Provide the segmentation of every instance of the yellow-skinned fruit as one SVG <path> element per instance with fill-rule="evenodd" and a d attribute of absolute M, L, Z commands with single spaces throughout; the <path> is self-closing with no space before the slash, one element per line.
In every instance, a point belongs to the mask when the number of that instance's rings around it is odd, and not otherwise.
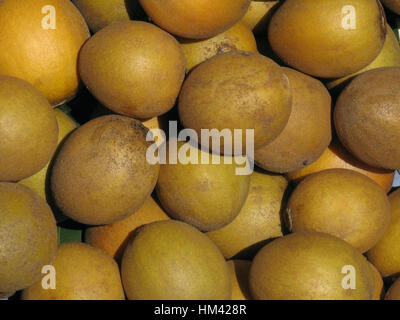
<path fill-rule="evenodd" d="M 247 25 L 254 33 L 258 35 L 263 33 L 267 31 L 267 27 L 274 10 L 278 6 L 279 1 L 267 0 L 256 0 L 251 2 L 249 8 L 245 15 L 241 21 Z"/>
<path fill-rule="evenodd" d="M 251 261 L 245 260 L 228 260 L 227 263 L 230 269 L 232 276 L 232 296 L 231 300 L 251 300 L 251 297 L 249 287 L 249 273 L 251 265 Z"/>

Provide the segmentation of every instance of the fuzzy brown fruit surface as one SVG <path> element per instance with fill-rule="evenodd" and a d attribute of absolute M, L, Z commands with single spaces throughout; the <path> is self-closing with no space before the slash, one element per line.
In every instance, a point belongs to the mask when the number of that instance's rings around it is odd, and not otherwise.
<path fill-rule="evenodd" d="M 83 81 L 94 96 L 106 107 L 117 113 L 141 119 L 154 117 L 167 112 L 173 107 L 178 96 L 185 74 L 185 58 L 179 42 L 172 35 L 149 23 L 138 21 L 130 21 L 112 24 L 97 32 L 82 48 L 79 61 L 79 71 Z"/>
<path fill-rule="evenodd" d="M 203 234 L 194 227 L 182 222 L 170 220 L 151 223 L 141 228 L 128 245 L 124 253 L 121 268 L 122 278 L 125 291 L 128 298 L 134 300 L 225 300 L 231 298 L 232 291 L 231 274 L 225 259 L 215 245 Z"/>
<path fill-rule="evenodd" d="M 146 141 L 147 129 L 137 120 L 122 116 L 112 115 L 94 119 L 85 124 L 72 133 L 65 142 L 55 160 L 51 176 L 51 190 L 57 205 L 65 215 L 81 223 L 92 225 L 109 224 L 125 218 L 134 213 L 150 195 L 157 180 L 159 169 L 159 165 L 152 165 L 147 162 L 146 155 L 147 148 L 151 143 Z"/>
<path fill-rule="evenodd" d="M 365 257 L 349 244 L 338 238 L 325 233 L 307 232 L 301 232 L 288 235 L 273 241 L 260 250 L 252 262 L 249 279 L 251 293 L 254 299 L 259 300 L 372 300 L 375 287 L 373 271 Z M 343 284 L 346 272 L 342 273 L 344 266 L 351 266 L 355 269 L 356 277 L 356 289 L 346 289 Z"/>
<path fill-rule="evenodd" d="M 268 32 L 269 41 L 274 52 L 285 62 L 290 66 L 305 73 L 318 77 L 329 78 L 346 76 L 358 71 L 370 64 L 378 55 L 383 46 L 386 32 L 386 24 L 383 10 L 379 2 L 375 0 L 286 0 L 278 9 L 271 19 Z"/>
<path fill-rule="evenodd" d="M 272 142 L 261 148 L 255 151 L 255 163 L 260 167 L 271 172 L 284 173 L 297 170 L 313 162 L 319 158 L 328 146 L 332 138 L 331 127 L 331 98 L 325 86 L 319 81 L 309 76 L 295 70 L 287 68 L 282 68 L 289 80 L 292 91 L 293 100 L 291 113 L 287 124 L 281 133 Z"/>
<path fill-rule="evenodd" d="M 233 138 L 235 129 L 241 129 L 242 148 L 234 149 L 231 142 L 221 139 L 220 149 L 216 148 L 210 139 L 205 138 L 200 141 L 203 146 L 207 144 L 216 152 L 226 154 L 246 153 L 246 140 L 247 134 L 246 129 L 254 130 L 254 149 L 260 148 L 275 139 L 284 128 L 288 121 L 292 106 L 292 93 L 289 81 L 281 68 L 272 60 L 257 53 L 238 51 L 232 51 L 215 56 L 199 65 L 188 77 L 183 86 L 179 99 L 179 116 L 184 126 L 196 130 L 198 137 L 201 137 L 201 129 L 218 130 L 229 129 Z M 227 147 L 227 152 L 223 147 Z"/>
<path fill-rule="evenodd" d="M 400 150 L 399 146 L 400 140 L 400 67 L 389 67 L 371 70 L 360 75 L 353 80 L 344 90 L 338 99 L 335 107 L 334 116 L 335 125 L 338 136 L 343 145 L 358 159 L 374 167 L 394 170 L 400 168 Z"/>
<path fill-rule="evenodd" d="M 203 39 L 212 37 L 228 29 L 242 18 L 245 14 L 250 4 L 250 0 L 202 0 L 198 1 L 188 0 L 169 0 L 165 1 L 153 0 L 139 0 L 143 8 L 148 15 L 158 26 L 175 35 L 186 38 L 193 39 Z"/>

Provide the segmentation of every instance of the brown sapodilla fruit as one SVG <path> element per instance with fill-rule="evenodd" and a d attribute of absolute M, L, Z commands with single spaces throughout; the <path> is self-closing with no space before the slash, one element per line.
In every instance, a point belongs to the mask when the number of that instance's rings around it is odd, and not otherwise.
<path fill-rule="evenodd" d="M 51 175 L 51 188 L 56 204 L 65 215 L 81 223 L 92 225 L 109 224 L 125 218 L 134 213 L 150 195 L 157 180 L 159 169 L 158 164 L 151 164 L 147 161 L 146 152 L 151 143 L 146 140 L 147 129 L 137 120 L 122 116 L 112 115 L 97 118 L 88 122 L 73 132 L 64 143 L 55 160 Z"/>
<path fill-rule="evenodd" d="M 170 0 L 166 1 L 152 0 L 139 0 L 143 8 L 148 15 L 158 26 L 175 35 L 192 39 L 203 39 L 212 37 L 228 29 L 242 18 L 245 14 L 250 4 L 250 0 L 202 0 L 198 1 L 188 0 Z"/>
<path fill-rule="evenodd" d="M 136 21 L 129 21 L 112 24 L 97 32 L 82 48 L 79 60 L 79 71 L 83 81 L 91 92 L 103 105 L 117 113 L 142 119 L 154 117 L 167 112 L 173 107 L 180 90 L 185 74 L 185 58 L 179 42 L 172 36 L 156 26 L 146 22 Z"/>
<path fill-rule="evenodd" d="M 69 0 L 2 0 L 0 4 L 0 52 L 0 74 L 6 74 L 26 80 L 42 92 L 53 106 L 61 104 L 75 96 L 78 89 L 79 80 L 77 69 L 78 54 L 82 45 L 89 37 L 89 31 L 85 21 L 76 7 Z"/>

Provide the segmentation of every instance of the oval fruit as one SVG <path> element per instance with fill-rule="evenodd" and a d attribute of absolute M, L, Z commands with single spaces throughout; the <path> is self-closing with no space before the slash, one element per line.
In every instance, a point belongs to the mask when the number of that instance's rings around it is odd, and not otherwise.
<path fill-rule="evenodd" d="M 369 262 L 369 264 L 373 271 L 375 280 L 375 291 L 374 295 L 373 300 L 381 300 L 383 296 L 384 292 L 384 285 L 382 277 L 380 273 L 377 269 L 373 264 Z"/>
<path fill-rule="evenodd" d="M 121 268 L 123 284 L 127 297 L 132 300 L 219 300 L 230 299 L 232 293 L 231 274 L 227 264 L 222 255 L 213 243 L 203 234 L 193 227 L 182 222 L 170 220 L 151 223 L 141 228 L 128 245 L 123 256 Z"/>
<path fill-rule="evenodd" d="M 259 54 L 239 51 L 230 51 L 216 56 L 206 61 L 193 70 L 185 82 L 180 95 L 178 108 L 180 120 L 185 127 L 194 129 L 200 138 L 202 129 L 216 129 L 220 131 L 228 128 L 233 138 L 235 129 L 241 129 L 242 148 L 237 148 L 245 154 L 247 145 L 246 143 L 247 129 L 254 130 L 254 148 L 258 149 L 275 139 L 284 128 L 288 121 L 291 112 L 292 96 L 289 80 L 280 67 L 270 59 Z M 224 139 L 221 143 L 220 149 L 213 149 L 214 152 L 220 152 L 226 154 L 237 154 L 236 147 L 232 152 L 232 144 Z M 200 143 L 207 148 L 214 145 L 206 138 Z M 227 147 L 227 152 L 223 147 Z"/>
<path fill-rule="evenodd" d="M 398 0 L 381 0 L 382 4 L 383 4 L 392 11 L 397 14 L 400 14 L 400 1 Z"/>
<path fill-rule="evenodd" d="M 344 241 L 328 234 L 312 232 L 291 234 L 277 239 L 268 244 L 258 252 L 251 265 L 249 280 L 251 293 L 254 299 L 261 300 L 372 300 L 375 288 L 373 272 L 366 259 L 353 247 Z M 344 289 L 343 284 L 346 273 L 342 273 L 345 266 L 352 266 L 356 275 L 356 289 Z"/>
<path fill-rule="evenodd" d="M 249 8 L 245 15 L 241 21 L 247 25 L 254 33 L 258 35 L 263 33 L 267 31 L 267 27 L 274 11 L 280 1 L 266 0 L 256 0 L 251 2 Z"/>
<path fill-rule="evenodd" d="M 261 148 L 255 151 L 255 163 L 263 169 L 273 172 L 283 173 L 297 170 L 315 161 L 322 154 L 329 144 L 332 138 L 331 129 L 331 98 L 325 86 L 319 81 L 311 77 L 289 68 L 282 68 L 289 80 L 292 91 L 293 100 L 291 113 L 287 124 L 281 133 L 272 142 Z"/>
<path fill-rule="evenodd" d="M 19 184 L 0 182 L 0 237 L 1 241 L 0 252 L 0 292 L 11 292 L 23 289 L 31 285 L 40 279 L 42 275 L 42 267 L 52 263 L 57 250 L 57 229 L 55 220 L 50 208 L 44 200 L 38 195 L 27 187 Z"/>
<path fill-rule="evenodd" d="M 389 289 L 385 297 L 385 300 L 400 300 L 400 278 L 396 280 Z"/>
<path fill-rule="evenodd" d="M 274 14 L 269 25 L 268 34 L 269 41 L 274 52 L 288 65 L 300 71 L 317 77 L 330 78 L 347 76 L 364 68 L 376 58 L 383 47 L 386 31 L 386 23 L 382 7 L 377 0 L 286 0 L 277 10 Z"/>
<path fill-rule="evenodd" d="M 291 232 L 314 231 L 328 233 L 338 237 L 346 241 L 363 253 L 373 247 L 382 237 L 390 222 L 390 205 L 385 191 L 371 179 L 360 173 L 346 169 L 329 169 L 314 174 L 308 177 L 300 183 L 291 195 L 288 202 L 287 211 Z"/>
<path fill-rule="evenodd" d="M 93 225 L 108 224 L 124 219 L 136 211 L 150 195 L 154 188 L 158 176 L 159 166 L 148 163 L 146 156 L 147 148 L 151 145 L 146 140 L 147 129 L 137 120 L 122 116 L 112 115 L 97 118 L 88 122 L 73 132 L 64 143 L 55 160 L 51 176 L 51 190 L 57 205 L 65 215 L 81 223 Z"/>
<path fill-rule="evenodd" d="M 79 71 L 83 81 L 91 92 L 103 105 L 117 113 L 138 118 L 151 118 L 167 112 L 173 107 L 180 90 L 185 74 L 185 59 L 180 45 L 176 39 L 166 32 L 149 23 L 138 21 L 130 21 L 112 24 L 97 32 L 82 48 L 79 61 Z"/>
<path fill-rule="evenodd" d="M 39 281 L 22 292 L 22 300 L 125 300 L 118 264 L 107 254 L 101 250 L 79 242 L 68 242 L 60 245 L 52 265 L 56 272 L 56 287 L 53 289 L 43 289 L 41 281 Z"/>
<path fill-rule="evenodd" d="M 69 0 L 5 0 L 0 2 L 0 30 L 2 30 L 0 37 L 0 74 L 5 74 L 26 80 L 42 92 L 53 106 L 59 105 L 74 97 L 78 89 L 79 79 L 77 69 L 78 54 L 82 45 L 89 37 L 89 30 L 82 16 L 75 6 Z"/>
<path fill-rule="evenodd" d="M 169 1 L 149 0 L 139 0 L 144 10 L 153 21 L 162 28 L 172 34 L 186 38 L 195 39 L 203 39 L 212 37 L 228 29 L 242 18 L 245 14 L 250 4 L 250 0 L 218 0 L 220 1 L 208 0 L 195 1 L 189 0 L 173 0 Z"/>
<path fill-rule="evenodd" d="M 231 300 L 251 300 L 250 290 L 249 289 L 249 280 L 248 282 L 250 268 L 251 266 L 251 261 L 243 260 L 231 260 L 227 262 L 232 275 L 232 296 Z"/>
<path fill-rule="evenodd" d="M 39 90 L 35 88 L 26 81 L 5 75 L 0 75 L 0 181 L 17 181 L 28 177 L 39 171 L 48 163 L 54 152 L 57 146 L 58 130 L 56 116 L 49 103 Z"/>
<path fill-rule="evenodd" d="M 334 118 L 336 130 L 339 138 L 342 143 L 355 157 L 371 166 L 381 168 L 393 170 L 400 168 L 400 150 L 399 146 L 400 138 L 400 67 L 389 67 L 371 70 L 356 77 L 343 91 L 337 100 L 334 112 Z"/>

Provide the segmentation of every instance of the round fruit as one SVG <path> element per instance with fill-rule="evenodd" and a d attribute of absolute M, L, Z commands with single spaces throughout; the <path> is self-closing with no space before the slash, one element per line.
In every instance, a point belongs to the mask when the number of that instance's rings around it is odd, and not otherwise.
<path fill-rule="evenodd" d="M 369 70 L 375 69 L 383 67 L 400 66 L 400 47 L 398 39 L 389 25 L 386 25 L 386 37 L 383 48 L 375 60 L 363 69 L 351 75 L 341 78 L 332 80 L 326 83 L 327 87 L 331 90 L 331 89 L 340 88 L 346 85 L 356 76 Z"/>
<path fill-rule="evenodd" d="M 134 300 L 218 300 L 231 299 L 231 273 L 222 255 L 213 243 L 206 236 L 196 229 L 182 222 L 170 220 L 151 223 L 141 228 L 129 244 L 124 253 L 121 266 L 122 280 L 127 298 Z"/>
<path fill-rule="evenodd" d="M 376 167 L 394 170 L 400 168 L 400 150 L 399 146 L 400 138 L 400 67 L 387 67 L 368 71 L 356 77 L 344 90 L 338 99 L 334 113 L 335 124 L 336 130 L 340 140 L 347 149 L 356 157 L 360 160 L 374 167 Z"/>
<path fill-rule="evenodd" d="M 375 288 L 373 272 L 366 259 L 354 248 L 343 240 L 324 233 L 305 232 L 291 234 L 273 241 L 260 250 L 252 262 L 249 279 L 251 293 L 254 299 L 261 300 L 372 300 Z M 351 287 L 351 276 L 355 277 L 355 288 Z M 346 269 L 350 266 L 350 273 Z"/>
<path fill-rule="evenodd" d="M 127 218 L 113 224 L 92 227 L 85 229 L 85 242 L 93 246 L 101 249 L 113 256 L 115 260 L 120 261 L 121 257 L 130 238 L 138 228 L 149 223 L 162 220 L 168 220 L 169 218 L 152 197 L 149 197 L 143 205 L 132 215 Z"/>
<path fill-rule="evenodd" d="M 279 57 L 289 65 L 300 71 L 314 76 L 328 78 L 347 76 L 364 68 L 377 57 L 383 46 L 386 32 L 385 19 L 382 7 L 377 0 L 286 0 L 273 16 L 269 25 L 268 36 L 272 48 Z"/>
<path fill-rule="evenodd" d="M 184 55 L 178 41 L 166 32 L 149 23 L 138 21 L 130 21 L 112 24 L 99 31 L 84 45 L 80 54 L 79 65 L 79 71 L 82 79 L 90 91 L 102 104 L 115 112 L 129 116 L 141 118 L 150 118 L 165 113 L 173 107 L 180 90 L 185 74 L 185 62 Z"/>
<path fill-rule="evenodd" d="M 75 6 L 69 0 L 3 0 L 0 4 L 0 52 L 0 74 L 6 74 L 23 79 L 29 82 L 42 92 L 53 106 L 61 104 L 75 96 L 79 82 L 77 67 L 78 54 L 81 47 L 89 36 L 89 30 L 83 18 Z"/>
<path fill-rule="evenodd" d="M 193 70 L 185 82 L 183 86 L 179 100 L 179 115 L 183 125 L 188 128 L 194 129 L 200 138 L 202 129 L 217 130 L 229 129 L 233 138 L 235 129 L 242 129 L 241 139 L 242 145 L 241 151 L 245 154 L 247 129 L 254 130 L 254 148 L 258 149 L 275 139 L 284 128 L 288 121 L 291 112 L 292 96 L 289 81 L 281 68 L 272 60 L 257 53 L 230 51 L 216 56 L 206 61 Z M 213 149 L 214 152 L 221 152 L 232 154 L 232 145 L 224 139 L 221 143 L 221 149 Z M 211 139 L 205 138 L 200 144 L 212 146 Z M 224 151 L 224 146 L 228 148 L 228 152 Z"/>
<path fill-rule="evenodd" d="M 340 168 L 354 170 L 367 176 L 377 183 L 387 192 L 391 190 L 393 183 L 395 172 L 390 170 L 378 169 L 369 166 L 356 159 L 343 147 L 337 139 L 334 139 L 330 145 L 316 161 L 309 165 L 301 169 L 288 173 L 287 176 L 290 180 L 295 182 L 296 184 L 300 182 L 306 177 L 313 173 L 328 169 Z"/>
<path fill-rule="evenodd" d="M 400 188 L 389 195 L 389 199 L 391 207 L 391 220 L 388 228 L 380 240 L 367 254 L 369 259 L 380 272 L 383 277 L 394 276 L 400 273 L 400 248 L 398 245 L 398 240 L 400 236 Z"/>
<path fill-rule="evenodd" d="M 291 85 L 293 98 L 292 111 L 287 124 L 281 133 L 270 143 L 255 151 L 255 163 L 260 167 L 266 170 L 273 172 L 283 173 L 297 170 L 315 161 L 325 150 L 329 144 L 332 138 L 331 129 L 331 98 L 325 86 L 319 81 L 313 78 L 289 68 L 282 68 L 287 76 Z"/>
<path fill-rule="evenodd" d="M 51 264 L 56 253 L 57 245 L 57 231 L 55 219 L 49 207 L 41 197 L 25 186 L 19 184 L 0 182 L 0 237 L 1 241 L 0 252 L 0 292 L 6 293 L 23 289 L 31 285 L 40 279 L 43 266 Z"/>
<path fill-rule="evenodd" d="M 400 1 L 398 0 L 381 0 L 382 3 L 388 8 L 392 11 L 396 13 L 396 14 L 400 14 Z"/>
<path fill-rule="evenodd" d="M 392 285 L 389 289 L 385 297 L 385 300 L 400 300 L 400 278 L 398 278 Z"/>
<path fill-rule="evenodd" d="M 146 140 L 147 129 L 142 125 L 140 121 L 122 116 L 112 115 L 97 118 L 88 122 L 73 132 L 64 143 L 55 160 L 51 176 L 51 188 L 56 204 L 65 215 L 81 223 L 94 225 L 109 224 L 125 218 L 134 213 L 150 195 L 157 180 L 159 166 L 148 163 L 146 157 L 147 148 L 151 145 Z"/>
<path fill-rule="evenodd" d="M 369 250 L 378 242 L 388 227 L 390 220 L 390 205 L 385 191 L 371 179 L 360 173 L 346 169 L 330 169 L 313 174 L 300 183 L 290 197 L 287 208 L 289 227 L 293 232 L 310 231 L 329 233 L 346 241 L 362 252 Z"/>
<path fill-rule="evenodd" d="M 43 169 L 31 176 L 18 182 L 30 188 L 34 191 L 38 193 L 43 199 L 47 200 L 48 180 L 50 172 L 49 170 L 50 161 Z M 59 109 L 55 109 L 55 114 L 57 121 L 59 130 L 58 141 L 58 147 L 71 131 L 77 128 L 78 124 L 69 116 Z"/>
<path fill-rule="evenodd" d="M 251 261 L 243 260 L 231 260 L 227 262 L 232 275 L 232 296 L 231 300 L 251 300 L 250 292 L 249 287 L 249 273 L 251 265 Z"/>
<path fill-rule="evenodd" d="M 267 27 L 268 25 L 274 9 L 278 6 L 279 1 L 267 0 L 256 0 L 251 2 L 249 8 L 245 15 L 241 21 L 247 25 L 255 34 L 261 34 L 267 31 Z"/>
<path fill-rule="evenodd" d="M 228 225 L 220 229 L 213 231 L 207 233 L 207 236 L 216 244 L 227 259 L 239 256 L 244 257 L 252 256 L 265 242 L 273 238 L 282 236 L 281 216 L 280 215 L 284 193 L 288 183 L 284 177 L 265 173 L 253 172 L 250 178 L 250 186 L 247 198 L 237 217 Z"/>
<path fill-rule="evenodd" d="M 97 249 L 85 244 L 77 242 L 68 242 L 60 245 L 57 251 L 56 257 L 52 265 L 56 272 L 56 287 L 53 289 L 44 289 L 40 281 L 26 289 L 22 293 L 22 300 L 125 300 L 120 274 L 117 263 L 107 254 L 101 250 Z"/>
<path fill-rule="evenodd" d="M 245 24 L 238 22 L 228 30 L 211 38 L 201 40 L 179 39 L 186 58 L 186 69 L 189 71 L 201 63 L 218 54 L 234 50 L 239 50 L 253 52 L 257 52 L 257 44 L 254 35 L 251 31 Z"/>
<path fill-rule="evenodd" d="M 381 300 L 383 296 L 384 290 L 384 285 L 382 277 L 380 273 L 377 269 L 373 264 L 369 262 L 369 264 L 373 271 L 375 282 L 375 291 L 374 295 L 373 300 Z"/>
<path fill-rule="evenodd" d="M 199 1 L 187 0 L 171 0 L 167 1 L 151 0 L 139 0 L 144 10 L 153 21 L 162 28 L 175 35 L 192 39 L 203 39 L 212 37 L 225 31 L 241 19 L 245 14 L 250 4 L 250 0 L 203 0 Z"/>
<path fill-rule="evenodd" d="M 184 221 L 204 231 L 216 230 L 230 223 L 237 216 L 247 197 L 250 183 L 250 175 L 236 175 L 239 165 L 238 158 L 224 157 L 212 154 L 189 145 L 179 142 L 175 152 L 170 142 L 167 146 L 166 155 L 167 163 L 160 166 L 160 172 L 156 188 L 157 194 L 162 206 L 172 218 Z M 194 161 L 186 164 L 183 154 L 189 150 L 192 159 L 197 159 L 197 163 Z M 208 158 L 208 165 L 201 161 Z M 173 161 L 169 159 L 178 159 Z"/>
<path fill-rule="evenodd" d="M 0 75 L 0 181 L 17 181 L 30 176 L 41 170 L 49 161 L 57 146 L 58 128 L 55 114 L 45 97 L 35 88 L 27 82 L 23 80 L 8 76 Z"/>

